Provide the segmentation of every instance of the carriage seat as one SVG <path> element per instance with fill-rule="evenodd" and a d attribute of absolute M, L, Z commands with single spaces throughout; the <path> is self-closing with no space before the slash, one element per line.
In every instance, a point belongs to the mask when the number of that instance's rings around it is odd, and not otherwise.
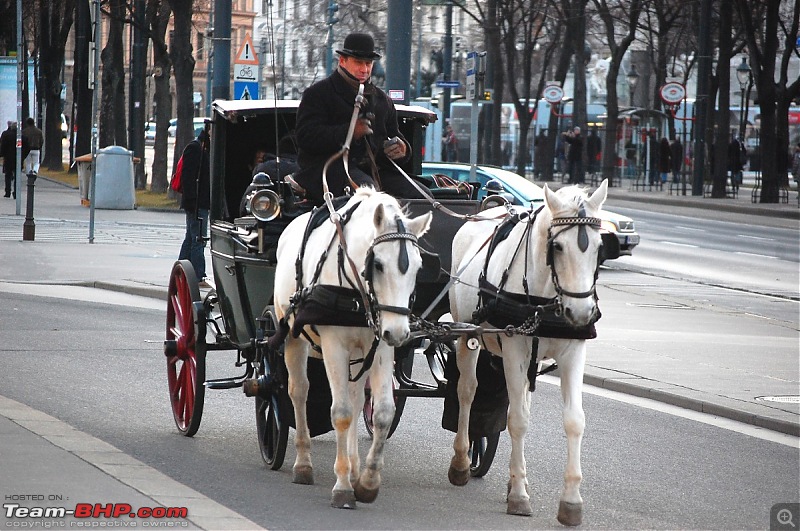
<path fill-rule="evenodd" d="M 432 174 L 434 175 L 425 176 L 426 182 L 433 198 L 438 199 L 456 199 L 467 200 L 472 199 L 474 186 L 469 183 L 456 180 L 444 174 Z"/>

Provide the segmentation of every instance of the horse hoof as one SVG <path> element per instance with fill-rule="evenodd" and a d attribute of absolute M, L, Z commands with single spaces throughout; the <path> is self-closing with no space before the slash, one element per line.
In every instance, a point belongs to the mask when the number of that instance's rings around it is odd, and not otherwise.
<path fill-rule="evenodd" d="M 377 497 L 379 492 L 379 488 L 371 489 L 365 488 L 358 480 L 354 484 L 354 489 L 355 499 L 360 502 L 365 503 L 373 503 Z"/>
<path fill-rule="evenodd" d="M 532 516 L 532 508 L 529 499 L 519 499 L 515 500 L 509 499 L 507 505 L 507 514 L 521 516 Z"/>
<path fill-rule="evenodd" d="M 557 519 L 562 525 L 569 526 L 579 526 L 582 522 L 582 503 L 576 503 L 560 501 Z"/>
<path fill-rule="evenodd" d="M 353 490 L 335 490 L 332 492 L 331 507 L 343 509 L 357 509 L 356 499 Z"/>
<path fill-rule="evenodd" d="M 293 477 L 292 482 L 296 484 L 314 485 L 313 470 L 311 466 L 304 465 L 302 466 L 297 466 L 293 468 Z"/>
<path fill-rule="evenodd" d="M 461 471 L 456 469 L 451 466 L 448 471 L 448 478 L 451 484 L 457 486 L 463 486 L 467 484 L 470 478 L 470 473 L 469 469 Z"/>

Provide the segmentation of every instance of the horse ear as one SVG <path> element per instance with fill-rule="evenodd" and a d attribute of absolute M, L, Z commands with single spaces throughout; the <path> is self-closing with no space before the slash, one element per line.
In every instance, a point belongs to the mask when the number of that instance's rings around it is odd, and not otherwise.
<path fill-rule="evenodd" d="M 587 201 L 591 208 L 596 211 L 600 209 L 605 201 L 607 197 L 608 185 L 608 181 L 609 180 L 605 179 L 598 188 Z"/>
<path fill-rule="evenodd" d="M 549 210 L 554 213 L 559 212 L 564 208 L 563 203 L 556 193 L 550 189 L 545 182 L 543 188 L 545 196 L 545 201 L 547 205 Z"/>
<path fill-rule="evenodd" d="M 431 224 L 432 218 L 432 212 L 428 212 L 425 214 L 412 219 L 408 220 L 407 224 L 410 232 L 419 238 L 423 236 L 429 229 Z"/>
<path fill-rule="evenodd" d="M 379 229 L 383 226 L 385 218 L 385 212 L 383 204 L 379 203 L 375 209 L 373 221 L 376 228 Z"/>

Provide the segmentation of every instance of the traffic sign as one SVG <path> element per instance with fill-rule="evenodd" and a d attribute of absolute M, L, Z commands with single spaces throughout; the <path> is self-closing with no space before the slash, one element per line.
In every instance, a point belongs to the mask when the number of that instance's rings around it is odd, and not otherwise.
<path fill-rule="evenodd" d="M 250 82 L 257 81 L 258 67 L 249 64 L 234 63 L 233 74 L 234 81 L 241 81 Z"/>
<path fill-rule="evenodd" d="M 553 104 L 559 103 L 563 98 L 564 95 L 563 90 L 560 86 L 556 85 L 549 85 L 544 89 L 543 94 L 544 98 L 548 103 Z"/>
<path fill-rule="evenodd" d="M 234 100 L 249 100 L 258 99 L 258 83 L 256 82 L 234 81 Z"/>
<path fill-rule="evenodd" d="M 237 53 L 234 63 L 241 64 L 258 65 L 259 63 L 255 50 L 253 46 L 253 42 L 249 32 L 246 32 L 244 40 Z"/>
<path fill-rule="evenodd" d="M 662 86 L 660 90 L 661 99 L 668 105 L 677 105 L 683 100 L 686 94 L 685 88 L 681 83 L 671 82 Z"/>
<path fill-rule="evenodd" d="M 460 81 L 436 81 L 436 86 L 440 88 L 459 88 L 461 84 L 460 85 Z"/>
<path fill-rule="evenodd" d="M 405 91 L 401 89 L 389 89 L 388 94 L 389 98 L 394 101 L 399 101 L 401 102 L 405 100 Z"/>

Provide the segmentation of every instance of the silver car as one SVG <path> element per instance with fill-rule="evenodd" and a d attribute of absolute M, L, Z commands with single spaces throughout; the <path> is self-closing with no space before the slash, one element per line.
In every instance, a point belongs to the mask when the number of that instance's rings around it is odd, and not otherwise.
<path fill-rule="evenodd" d="M 487 195 L 498 193 L 515 204 L 526 206 L 544 204 L 544 193 L 541 187 L 515 173 L 492 166 L 478 165 L 476 169 L 476 181 L 479 186 L 478 199 L 483 200 Z M 640 242 L 640 236 L 635 230 L 634 222 L 631 218 L 602 209 L 600 216 L 602 222 L 601 231 L 604 245 L 602 260 L 613 259 L 623 255 L 631 255 L 633 249 Z M 422 176 L 442 174 L 458 181 L 470 182 L 470 165 L 460 163 L 422 162 Z M 498 191 L 496 183 L 486 186 L 491 181 L 496 181 L 503 188 Z M 618 243 L 619 252 L 615 251 Z M 615 235 L 617 242 L 612 241 Z"/>

